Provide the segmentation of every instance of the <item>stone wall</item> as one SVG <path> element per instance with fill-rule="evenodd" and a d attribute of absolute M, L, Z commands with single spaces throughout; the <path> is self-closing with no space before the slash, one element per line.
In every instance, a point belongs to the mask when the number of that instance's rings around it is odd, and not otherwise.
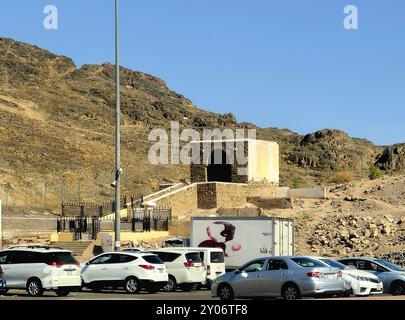
<path fill-rule="evenodd" d="M 260 208 L 269 210 L 274 209 L 292 209 L 294 208 L 293 203 L 293 198 L 280 198 L 256 197 L 252 197 L 254 198 L 249 198 L 248 201 L 249 202 L 255 205 Z"/>
<path fill-rule="evenodd" d="M 160 207 L 172 207 L 173 217 L 180 216 L 184 216 L 194 209 L 205 209 L 209 210 L 221 207 L 226 208 L 233 208 L 245 205 L 249 198 L 256 197 L 275 198 L 276 194 L 276 184 L 262 183 L 239 184 L 229 183 L 211 182 L 209 183 L 200 183 L 190 185 L 160 198 L 152 199 Z"/>
<path fill-rule="evenodd" d="M 215 183 L 205 183 L 201 184 L 198 184 L 197 187 L 197 204 L 199 209 L 213 209 L 218 207 L 217 202 L 217 184 Z"/>
<path fill-rule="evenodd" d="M 254 217 L 261 216 L 262 214 L 262 209 L 260 208 L 219 208 L 218 211 L 218 215 L 221 216 L 233 216 L 250 217 Z"/>
<path fill-rule="evenodd" d="M 187 212 L 191 209 L 198 207 L 197 196 L 197 186 L 198 185 L 194 184 L 183 188 L 170 194 L 164 196 L 160 199 L 153 199 L 159 207 L 168 207 L 172 208 L 172 213 L 174 217 L 185 214 Z"/>
<path fill-rule="evenodd" d="M 185 220 L 181 221 L 171 221 L 173 222 L 169 224 L 169 235 L 173 237 L 189 237 L 190 235 L 190 220 L 184 221 Z"/>

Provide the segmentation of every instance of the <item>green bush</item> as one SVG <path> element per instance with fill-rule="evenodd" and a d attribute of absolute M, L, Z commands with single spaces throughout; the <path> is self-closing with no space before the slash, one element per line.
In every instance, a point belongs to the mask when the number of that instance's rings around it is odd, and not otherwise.
<path fill-rule="evenodd" d="M 291 188 L 293 189 L 297 189 L 301 187 L 302 185 L 302 180 L 299 176 L 295 176 L 292 180 L 291 184 Z"/>
<path fill-rule="evenodd" d="M 379 167 L 375 166 L 377 165 L 372 165 L 369 169 L 369 176 L 370 180 L 374 180 L 380 178 L 382 176 L 382 172 Z"/>

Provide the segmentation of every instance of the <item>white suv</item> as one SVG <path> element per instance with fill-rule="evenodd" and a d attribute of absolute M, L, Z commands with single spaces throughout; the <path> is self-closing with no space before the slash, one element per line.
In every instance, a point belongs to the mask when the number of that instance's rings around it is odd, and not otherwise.
<path fill-rule="evenodd" d="M 84 265 L 81 272 L 83 282 L 82 285 L 95 291 L 100 291 L 103 287 L 124 288 L 127 293 L 133 294 L 137 293 L 144 287 L 149 293 L 155 293 L 167 284 L 168 278 L 167 270 L 165 264 L 154 254 L 141 252 L 137 253 L 129 252 L 112 252 L 110 253 L 104 253 L 95 257 Z"/>
<path fill-rule="evenodd" d="M 41 296 L 45 290 L 50 290 L 55 291 L 58 296 L 66 296 L 71 292 L 80 290 L 81 286 L 80 269 L 79 264 L 72 255 L 71 252 L 63 249 L 41 246 L 21 246 L 19 247 L 12 247 L 6 250 L 0 252 L 0 266 L 3 270 L 6 283 L 6 290 L 13 289 L 26 289 L 29 295 L 34 296 Z"/>
<path fill-rule="evenodd" d="M 156 254 L 165 264 L 169 275 L 168 282 L 164 289 L 169 292 L 175 291 L 178 285 L 183 291 L 189 291 L 196 285 L 206 282 L 206 273 L 199 252 L 195 250 L 188 250 L 184 248 L 162 248 L 150 251 L 150 252 Z"/>

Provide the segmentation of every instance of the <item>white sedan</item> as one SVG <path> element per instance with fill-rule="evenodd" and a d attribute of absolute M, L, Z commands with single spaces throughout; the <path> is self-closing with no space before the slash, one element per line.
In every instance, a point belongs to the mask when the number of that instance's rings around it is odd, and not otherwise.
<path fill-rule="evenodd" d="M 345 285 L 346 294 L 350 295 L 351 294 L 358 296 L 366 296 L 383 293 L 383 284 L 377 276 L 372 273 L 365 271 L 354 269 L 343 264 L 330 258 L 316 257 L 315 259 L 329 266 L 333 267 L 338 268 L 342 271 L 342 275 Z"/>

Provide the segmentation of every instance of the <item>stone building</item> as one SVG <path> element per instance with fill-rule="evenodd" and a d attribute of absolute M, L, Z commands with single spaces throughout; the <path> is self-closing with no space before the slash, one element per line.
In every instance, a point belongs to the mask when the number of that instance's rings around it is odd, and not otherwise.
<path fill-rule="evenodd" d="M 250 139 L 236 139 L 232 140 L 216 140 L 198 141 L 192 142 L 192 148 L 200 150 L 190 167 L 190 175 L 192 183 L 203 182 L 252 183 L 250 182 L 266 182 L 275 184 L 279 184 L 279 143 L 267 141 Z"/>

